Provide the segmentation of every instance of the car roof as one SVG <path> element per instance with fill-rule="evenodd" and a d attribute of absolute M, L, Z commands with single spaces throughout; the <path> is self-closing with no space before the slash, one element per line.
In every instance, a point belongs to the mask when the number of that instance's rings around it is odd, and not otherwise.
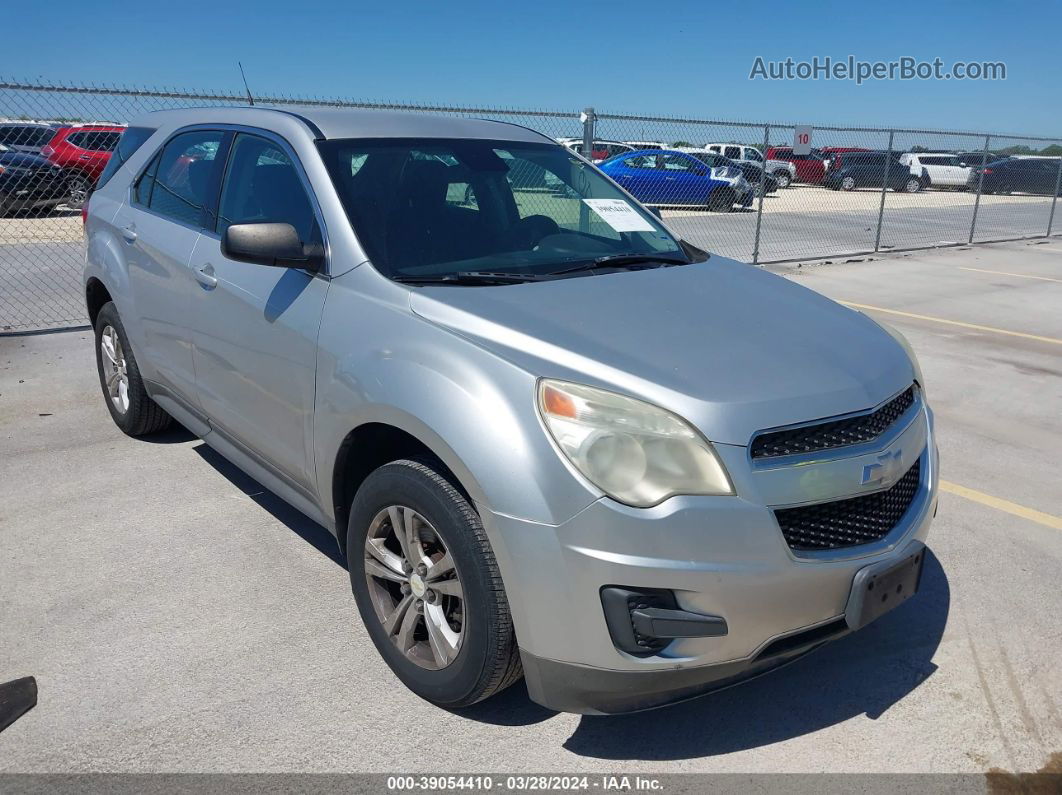
<path fill-rule="evenodd" d="M 909 154 L 916 157 L 932 156 L 953 157 L 957 157 L 956 153 L 946 152 L 909 152 L 904 154 Z"/>
<path fill-rule="evenodd" d="M 352 138 L 381 138 L 400 137 L 497 139 L 531 142 L 555 141 L 539 133 L 512 123 L 411 112 L 340 108 L 293 107 L 281 109 L 245 106 L 212 107 L 157 111 L 140 116 L 130 122 L 130 126 L 168 126 L 173 128 L 201 124 L 227 124 L 244 125 L 280 131 L 289 128 L 292 118 L 301 121 L 315 138 L 333 139 Z"/>

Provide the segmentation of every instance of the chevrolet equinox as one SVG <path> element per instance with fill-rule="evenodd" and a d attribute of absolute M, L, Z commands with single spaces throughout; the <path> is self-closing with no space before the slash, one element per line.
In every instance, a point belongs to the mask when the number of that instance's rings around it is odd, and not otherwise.
<path fill-rule="evenodd" d="M 246 107 L 161 111 L 138 118 L 127 128 L 88 205 L 84 285 L 105 405 L 121 431 L 138 438 L 177 423 L 335 535 L 347 563 L 355 602 L 369 637 L 397 677 L 416 694 L 448 709 L 473 704 L 524 678 L 531 698 L 554 709 L 586 713 L 624 713 L 687 698 L 766 672 L 874 620 L 917 591 L 936 495 L 938 458 L 921 372 L 901 334 L 777 275 L 703 252 L 680 238 L 587 160 L 529 128 L 494 121 L 339 109 L 291 111 Z"/>

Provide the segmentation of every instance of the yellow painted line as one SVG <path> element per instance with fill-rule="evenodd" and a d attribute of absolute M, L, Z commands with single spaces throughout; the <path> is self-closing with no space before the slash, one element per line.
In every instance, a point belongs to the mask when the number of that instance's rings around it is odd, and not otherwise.
<path fill-rule="evenodd" d="M 941 490 L 1028 520 L 1058 530 L 1062 530 L 1062 518 L 1030 508 L 950 482 L 941 480 L 939 486 Z"/>
<path fill-rule="evenodd" d="M 1000 334 L 1062 345 L 1062 339 L 1053 338 L 964 322 L 924 315 L 844 301 L 839 301 L 839 303 L 853 308 L 889 314 L 904 317 L 934 322 L 981 331 Z"/>
<path fill-rule="evenodd" d="M 990 274 L 1003 275 L 1014 277 L 1062 283 L 1062 279 L 1015 273 L 959 266 L 958 269 L 967 271 L 971 271 Z"/>

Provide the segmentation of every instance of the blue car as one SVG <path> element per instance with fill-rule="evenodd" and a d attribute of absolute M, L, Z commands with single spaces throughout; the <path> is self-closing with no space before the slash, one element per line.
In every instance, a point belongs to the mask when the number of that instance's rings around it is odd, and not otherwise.
<path fill-rule="evenodd" d="M 753 189 L 737 166 L 733 165 L 712 167 L 686 152 L 662 150 L 642 150 L 618 155 L 600 164 L 599 168 L 644 204 L 697 206 L 719 211 L 730 211 L 734 205 L 749 206 L 753 199 Z"/>

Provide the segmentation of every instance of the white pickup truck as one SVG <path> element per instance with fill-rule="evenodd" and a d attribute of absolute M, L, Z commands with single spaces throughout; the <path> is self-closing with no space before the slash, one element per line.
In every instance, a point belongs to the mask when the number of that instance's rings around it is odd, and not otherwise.
<path fill-rule="evenodd" d="M 763 155 L 756 147 L 729 143 L 709 143 L 704 146 L 706 150 L 722 155 L 732 160 L 742 162 L 751 162 L 766 170 L 777 182 L 778 188 L 787 188 L 796 178 L 796 167 L 791 163 L 785 161 L 770 159 L 765 161 Z"/>

